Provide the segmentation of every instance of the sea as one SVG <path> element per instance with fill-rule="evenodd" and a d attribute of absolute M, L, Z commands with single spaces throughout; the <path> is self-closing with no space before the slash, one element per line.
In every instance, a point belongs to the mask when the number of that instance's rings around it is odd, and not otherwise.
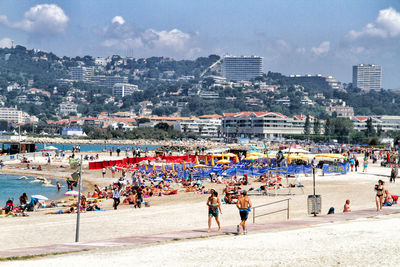
<path fill-rule="evenodd" d="M 121 151 L 125 151 L 127 146 L 131 151 L 132 147 L 141 149 L 141 150 L 145 151 L 147 149 L 149 151 L 162 147 L 158 145 L 115 145 L 109 144 L 105 145 L 101 144 L 77 144 L 74 146 L 79 145 L 81 149 L 81 152 L 94 151 L 99 151 L 97 152 L 105 151 L 109 151 L 112 147 L 113 151 L 115 151 L 119 148 Z M 53 146 L 59 149 L 59 150 L 68 151 L 66 150 L 72 151 L 72 149 L 74 145 L 72 144 L 54 144 L 48 143 L 50 144 L 37 144 L 37 151 L 41 150 L 48 146 Z M 9 146 L 8 145 L 4 145 L 4 146 L 6 150 Z"/>
<path fill-rule="evenodd" d="M 23 176 L 21 175 L 0 174 L 0 208 L 4 207 L 8 199 L 12 199 L 15 204 L 19 205 L 19 197 L 25 192 L 28 196 L 30 201 L 32 195 L 42 195 L 46 197 L 50 200 L 54 200 L 62 198 L 64 193 L 66 192 L 66 183 L 64 180 L 52 179 L 46 179 L 50 181 L 52 186 L 43 186 L 43 183 L 41 182 L 34 181 L 34 177 L 30 176 L 25 176 L 29 179 L 19 179 Z M 59 192 L 57 191 L 56 182 L 59 181 L 63 186 Z"/>

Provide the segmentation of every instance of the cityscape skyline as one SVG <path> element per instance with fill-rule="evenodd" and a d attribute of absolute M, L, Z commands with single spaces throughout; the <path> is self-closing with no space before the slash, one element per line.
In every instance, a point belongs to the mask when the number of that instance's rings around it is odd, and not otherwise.
<path fill-rule="evenodd" d="M 286 74 L 316 74 L 331 75 L 341 82 L 347 83 L 352 81 L 352 66 L 359 64 L 374 64 L 382 66 L 384 73 L 381 86 L 386 89 L 400 88 L 399 67 L 400 54 L 398 49 L 400 42 L 400 3 L 392 1 L 337 1 L 326 3 L 318 1 L 273 1 L 266 3 L 259 1 L 248 2 L 238 1 L 226 1 L 198 3 L 174 0 L 167 3 L 160 1 L 135 2 L 131 1 L 118 1 L 117 5 L 104 1 L 72 1 L 65 2 L 49 1 L 45 3 L 36 1 L 1 1 L 0 6 L 0 47 L 9 47 L 12 39 L 17 44 L 55 53 L 60 56 L 105 56 L 116 54 L 135 57 L 170 56 L 178 59 L 193 58 L 210 54 L 227 55 L 256 55 L 264 58 L 264 72 L 272 71 Z"/>

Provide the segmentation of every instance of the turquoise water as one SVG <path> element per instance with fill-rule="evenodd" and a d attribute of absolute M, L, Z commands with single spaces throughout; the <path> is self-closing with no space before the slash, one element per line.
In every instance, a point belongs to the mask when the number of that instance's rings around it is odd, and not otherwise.
<path fill-rule="evenodd" d="M 147 147 L 148 151 L 156 149 L 162 146 L 154 145 L 111 145 L 91 144 L 80 144 L 81 150 L 81 152 L 92 151 L 103 151 L 105 148 L 108 152 L 112 147 L 115 152 L 119 147 L 121 151 L 125 151 L 127 146 L 131 151 L 132 147 L 133 147 L 141 149 L 144 151 Z M 41 150 L 42 149 L 46 146 L 53 146 L 59 149 L 64 151 L 69 150 L 71 151 L 73 146 L 72 144 L 37 144 L 37 150 Z M 7 147 L 9 146 L 5 145 L 5 149 L 9 148 Z"/>
<path fill-rule="evenodd" d="M 48 179 L 54 186 L 49 187 L 43 186 L 43 182 L 33 182 L 34 178 L 29 176 L 26 180 L 17 179 L 21 177 L 21 175 L 0 174 L 0 208 L 4 207 L 7 200 L 13 198 L 15 204 L 19 205 L 19 197 L 25 192 L 28 196 L 30 202 L 30 196 L 39 194 L 45 196 L 51 200 L 59 199 L 63 197 L 66 190 L 66 184 L 64 180 Z M 63 186 L 59 192 L 57 192 L 57 188 L 55 185 L 58 180 Z"/>

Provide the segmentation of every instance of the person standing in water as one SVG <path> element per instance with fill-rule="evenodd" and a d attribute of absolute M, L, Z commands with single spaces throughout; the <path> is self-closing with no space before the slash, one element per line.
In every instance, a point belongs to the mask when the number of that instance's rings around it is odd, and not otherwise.
<path fill-rule="evenodd" d="M 237 202 L 237 207 L 239 210 L 241 221 L 240 226 L 242 226 L 243 230 L 243 234 L 247 234 L 246 226 L 245 224 L 248 217 L 249 211 L 251 211 L 252 205 L 250 198 L 247 196 L 247 192 L 245 191 L 243 191 Z M 240 229 L 238 226 L 238 230 Z"/>
<path fill-rule="evenodd" d="M 56 185 L 57 187 L 58 192 L 60 192 L 61 187 L 62 187 L 61 183 L 57 181 Z"/>
<path fill-rule="evenodd" d="M 207 201 L 208 211 L 208 232 L 211 232 L 211 225 L 212 217 L 214 217 L 217 223 L 218 227 L 218 231 L 220 232 L 221 230 L 219 218 L 219 211 L 222 215 L 221 206 L 221 204 L 218 194 L 215 190 L 211 189 L 211 195 L 208 199 Z"/>

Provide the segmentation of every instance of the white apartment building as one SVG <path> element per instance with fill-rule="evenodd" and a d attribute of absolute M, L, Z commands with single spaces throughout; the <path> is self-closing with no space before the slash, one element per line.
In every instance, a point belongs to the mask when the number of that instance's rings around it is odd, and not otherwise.
<path fill-rule="evenodd" d="M 239 113 L 224 113 L 224 117 L 222 120 L 222 132 L 226 138 L 251 138 L 258 139 L 281 140 L 284 134 L 304 134 L 304 128 L 305 116 L 295 116 L 295 118 L 290 118 L 278 112 L 241 112 Z"/>
<path fill-rule="evenodd" d="M 104 66 L 104 67 L 106 66 L 108 62 L 107 59 L 99 57 L 98 56 L 95 60 L 95 64 L 98 66 Z"/>
<path fill-rule="evenodd" d="M 202 138 L 216 138 L 222 136 L 222 132 L 221 121 L 220 119 L 199 119 L 195 118 L 191 120 L 179 121 L 175 122 L 174 128 L 179 131 L 188 133 L 190 132 L 200 136 Z"/>
<path fill-rule="evenodd" d="M 64 102 L 59 105 L 59 113 L 66 115 L 67 115 L 73 112 L 77 113 L 77 107 L 78 105 L 74 103 L 70 102 Z"/>
<path fill-rule="evenodd" d="M 380 90 L 382 87 L 381 83 L 382 77 L 382 70 L 381 66 L 369 64 L 359 64 L 355 66 L 353 66 L 353 87 L 359 88 L 363 90 Z"/>
<path fill-rule="evenodd" d="M 113 85 L 113 89 L 112 92 L 113 96 L 117 97 L 121 97 L 121 98 L 126 96 L 131 95 L 135 92 L 139 91 L 138 86 L 133 84 L 121 83 L 117 83 Z"/>
<path fill-rule="evenodd" d="M 375 128 L 376 131 L 379 124 L 380 128 L 381 126 L 383 132 L 392 131 L 400 131 L 400 116 L 383 115 L 380 115 L 376 116 L 356 116 L 352 118 L 354 129 L 361 131 L 366 130 L 367 121 L 370 117 L 372 119 L 372 123 Z"/>
<path fill-rule="evenodd" d="M 94 75 L 94 67 L 84 67 L 80 66 L 78 67 L 72 67 L 71 70 L 71 79 L 75 81 L 90 81 Z"/>
<path fill-rule="evenodd" d="M 330 117 L 335 111 L 337 116 L 338 117 L 342 117 L 352 119 L 354 116 L 354 111 L 353 107 L 346 106 L 346 103 L 344 102 L 343 101 L 341 105 L 331 106 L 327 107 L 326 110 L 326 111 Z"/>
<path fill-rule="evenodd" d="M 223 75 L 227 80 L 236 81 L 248 81 L 252 80 L 257 77 L 262 75 L 262 71 L 263 59 L 262 57 L 254 56 L 225 56 L 223 60 Z"/>
<path fill-rule="evenodd" d="M 28 113 L 18 110 L 15 108 L 9 108 L 4 107 L 0 108 L 0 120 L 7 121 L 11 121 L 19 123 L 25 123 L 34 122 L 38 122 L 38 118 L 34 116 L 30 116 Z"/>

